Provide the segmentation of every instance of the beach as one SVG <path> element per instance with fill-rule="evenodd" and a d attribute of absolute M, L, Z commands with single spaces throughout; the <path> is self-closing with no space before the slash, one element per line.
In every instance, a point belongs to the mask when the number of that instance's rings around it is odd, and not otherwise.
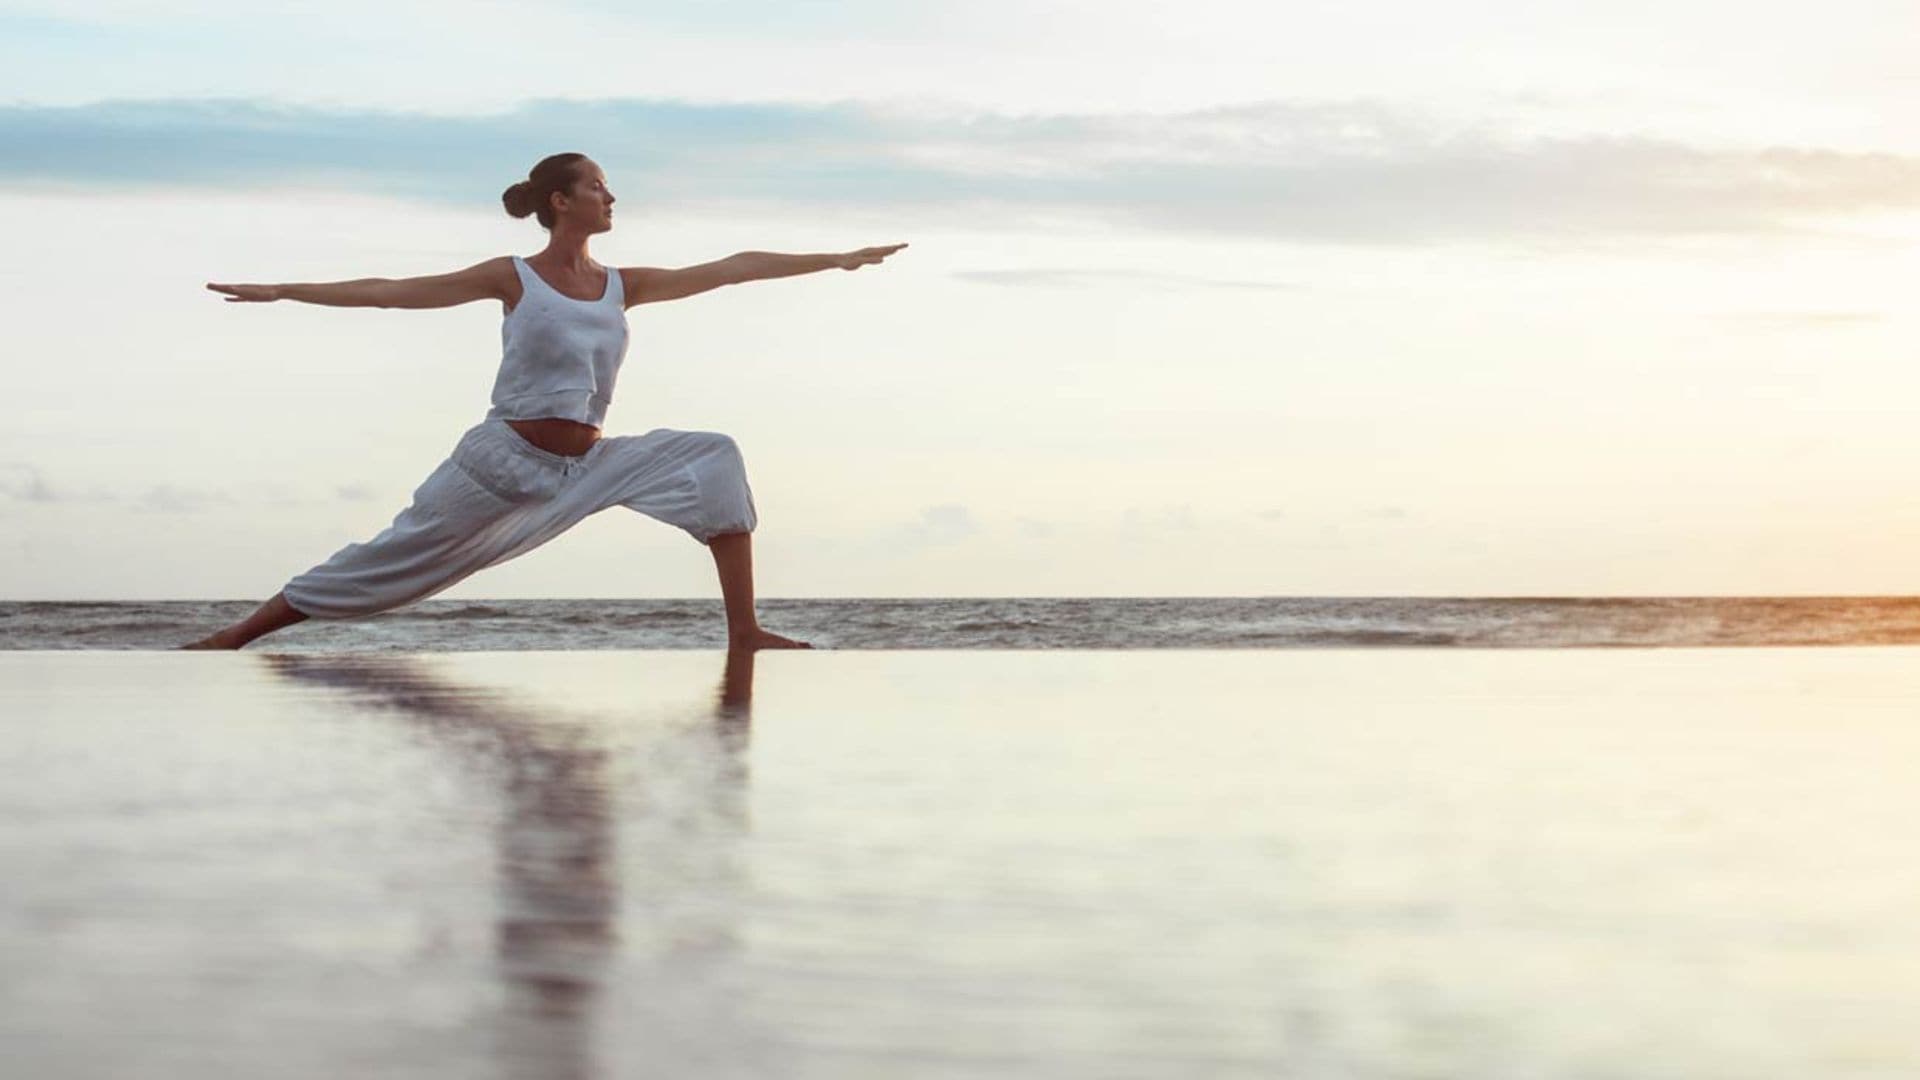
<path fill-rule="evenodd" d="M 1906 852 L 1920 739 L 1920 653 L 1878 645 L 1836 648 L 945 650 L 764 652 L 748 659 L 702 649 L 421 653 L 0 651 L 0 1045 L 20 1076 L 545 1077 L 1884 1077 L 1919 1073 L 1920 870 Z"/>

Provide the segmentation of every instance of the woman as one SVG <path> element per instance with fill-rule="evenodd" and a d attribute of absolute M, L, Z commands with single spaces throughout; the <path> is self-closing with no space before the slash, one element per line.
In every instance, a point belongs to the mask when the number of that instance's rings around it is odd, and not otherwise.
<path fill-rule="evenodd" d="M 510 216 L 534 214 L 551 235 L 545 250 L 529 258 L 503 256 L 445 275 L 396 280 L 367 279 L 319 284 L 207 284 L 230 302 L 289 300 L 337 306 L 436 309 L 489 298 L 504 303 L 503 358 L 486 418 L 461 435 L 451 454 L 414 492 L 412 503 L 372 540 L 345 546 L 326 561 L 297 576 L 248 617 L 182 649 L 237 649 L 271 631 L 311 618 L 355 618 L 384 611 L 436 594 L 477 571 L 526 553 L 600 510 L 619 504 L 680 528 L 710 548 L 718 571 L 731 649 L 812 647 L 759 627 L 754 608 L 750 539 L 757 517 L 740 450 L 722 433 L 657 429 L 640 436 L 602 437 L 602 423 L 627 346 L 626 307 L 687 297 L 728 284 L 879 263 L 905 243 L 839 254 L 744 253 L 681 269 L 602 266 L 588 257 L 588 238 L 612 228 L 614 198 L 601 167 L 580 153 L 548 156 L 502 196 Z"/>

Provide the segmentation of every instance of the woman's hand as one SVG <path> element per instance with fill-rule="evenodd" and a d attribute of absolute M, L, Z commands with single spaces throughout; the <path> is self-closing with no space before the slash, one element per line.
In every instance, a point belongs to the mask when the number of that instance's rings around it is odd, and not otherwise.
<path fill-rule="evenodd" d="M 836 266 L 844 270 L 854 270 L 861 266 L 880 263 L 883 259 L 908 245 L 904 243 L 891 245 L 865 248 L 834 256 Z"/>
<path fill-rule="evenodd" d="M 227 302 L 271 302 L 282 298 L 282 286 L 273 284 L 223 284 L 207 283 L 206 288 L 213 291 L 232 294 L 226 297 Z"/>

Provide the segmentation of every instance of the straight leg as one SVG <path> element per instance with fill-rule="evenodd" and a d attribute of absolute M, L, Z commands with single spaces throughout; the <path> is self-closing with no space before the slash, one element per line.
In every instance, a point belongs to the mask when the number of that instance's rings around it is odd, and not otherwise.
<path fill-rule="evenodd" d="M 758 625 L 755 608 L 750 531 L 714 535 L 708 545 L 713 555 L 723 595 L 730 650 L 770 648 L 811 648 L 810 644 L 767 631 Z M 289 605 L 282 593 L 277 593 L 245 619 L 197 641 L 184 645 L 180 649 L 239 649 L 262 636 L 309 618 Z"/>
<path fill-rule="evenodd" d="M 507 499 L 472 478 L 469 468 L 479 468 L 497 485 L 517 491 L 539 485 L 538 465 L 498 455 L 499 440 L 515 437 L 473 429 L 464 436 L 453 452 L 414 490 L 412 502 L 372 539 L 346 545 L 323 562 L 289 580 L 284 588 L 244 619 L 180 649 L 238 649 L 264 635 L 310 618 L 288 602 L 287 591 L 300 592 L 307 610 L 322 618 L 355 618 L 397 608 L 443 591 L 481 569 L 532 550 L 574 522 Z M 482 434 L 497 439 L 493 444 L 475 445 Z M 460 464 L 462 454 L 480 464 Z"/>
<path fill-rule="evenodd" d="M 308 616 L 291 607 L 282 593 L 277 593 L 245 619 L 197 641 L 177 647 L 181 649 L 238 649 L 268 633 L 305 620 Z"/>

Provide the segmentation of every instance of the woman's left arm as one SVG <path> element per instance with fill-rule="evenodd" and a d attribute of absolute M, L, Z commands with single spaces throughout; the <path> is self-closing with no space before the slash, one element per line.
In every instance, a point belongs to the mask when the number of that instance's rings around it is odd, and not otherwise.
<path fill-rule="evenodd" d="M 640 267 L 621 268 L 630 305 L 677 299 L 707 291 L 720 286 L 804 274 L 832 268 L 852 270 L 865 265 L 876 264 L 908 245 L 900 243 L 835 254 L 796 254 L 753 251 L 741 252 L 712 262 L 676 269 Z"/>

